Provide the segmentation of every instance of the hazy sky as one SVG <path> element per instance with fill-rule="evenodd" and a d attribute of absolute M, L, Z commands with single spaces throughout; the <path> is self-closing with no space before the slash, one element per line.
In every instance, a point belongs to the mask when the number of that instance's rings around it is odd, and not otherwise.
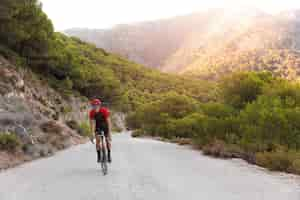
<path fill-rule="evenodd" d="M 53 21 L 56 30 L 62 30 L 75 27 L 100 28 L 107 28 L 117 24 L 128 23 L 164 18 L 179 15 L 187 14 L 192 12 L 204 10 L 209 8 L 224 7 L 232 7 L 235 5 L 243 6 L 245 5 L 258 8 L 270 13 L 275 13 L 283 10 L 300 8 L 300 0 L 40 0 L 43 4 L 43 9 Z"/>

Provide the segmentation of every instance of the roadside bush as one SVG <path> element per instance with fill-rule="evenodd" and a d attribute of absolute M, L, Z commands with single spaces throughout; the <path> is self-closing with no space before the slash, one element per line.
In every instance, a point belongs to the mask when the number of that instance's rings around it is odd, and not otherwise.
<path fill-rule="evenodd" d="M 199 113 L 194 113 L 180 119 L 170 120 L 169 123 L 173 124 L 168 126 L 172 129 L 170 130 L 169 130 L 173 137 L 186 138 L 193 138 L 198 135 L 201 134 L 202 136 L 206 134 L 205 125 L 204 120 L 205 122 L 206 116 L 203 115 Z"/>
<path fill-rule="evenodd" d="M 142 121 L 141 120 L 143 112 L 142 114 L 139 109 L 135 112 L 132 112 L 127 115 L 126 120 L 126 125 L 131 129 L 137 129 L 141 128 Z"/>
<path fill-rule="evenodd" d="M 237 157 L 270 169 L 295 173 L 299 173 L 300 169 L 299 153 L 291 152 L 300 150 L 300 87 L 298 83 L 290 82 L 274 77 L 268 73 L 245 72 L 238 73 L 224 79 L 220 84 L 220 92 L 223 102 L 198 103 L 184 96 L 172 93 L 167 94 L 163 99 L 142 105 L 133 113 L 129 116 L 128 121 L 131 126 L 139 129 L 136 135 L 140 133 L 179 141 L 183 138 L 192 139 L 193 143 L 197 147 L 203 150 L 205 154 L 226 158 Z"/>
<path fill-rule="evenodd" d="M 242 143 L 245 147 L 249 146 L 256 147 L 250 150 L 255 152 L 270 151 L 274 151 L 274 144 L 279 144 L 288 148 L 292 148 L 299 149 L 299 142 L 298 138 L 300 138 L 299 124 L 300 112 L 297 108 L 292 109 L 284 107 L 282 100 L 279 98 L 271 98 L 267 96 L 261 96 L 259 99 L 251 104 L 248 104 L 246 108 L 240 113 L 241 127 L 240 132 L 243 133 Z"/>
<path fill-rule="evenodd" d="M 131 135 L 133 136 L 131 137 L 140 137 L 144 135 L 144 132 L 142 130 L 138 129 L 134 131 L 133 131 Z"/>
<path fill-rule="evenodd" d="M 82 122 L 79 126 L 79 134 L 82 136 L 86 137 L 90 137 L 92 134 L 89 123 L 87 122 Z"/>
<path fill-rule="evenodd" d="M 192 118 L 184 118 L 199 109 L 197 102 L 193 99 L 185 96 L 174 93 L 167 93 L 163 99 L 140 106 L 136 111 L 137 112 L 132 113 L 127 117 L 127 121 L 130 128 L 142 129 L 148 134 L 154 136 L 160 136 L 165 137 L 170 139 L 174 136 L 181 137 L 191 137 L 193 133 L 189 131 L 191 123 L 194 123 Z"/>
<path fill-rule="evenodd" d="M 289 170 L 290 170 L 290 172 L 298 174 L 300 174 L 300 157 L 298 158 L 297 159 L 293 161 L 292 165 Z"/>
<path fill-rule="evenodd" d="M 299 169 L 299 164 L 300 154 L 295 152 L 290 152 L 278 151 L 276 152 L 269 152 L 257 153 L 256 156 L 256 164 L 274 171 L 280 171 L 291 172 L 296 173 L 300 168 Z"/>
<path fill-rule="evenodd" d="M 166 97 L 161 100 L 157 105 L 160 112 L 166 113 L 172 118 L 178 119 L 186 116 L 194 112 L 198 109 L 198 103 L 192 98 L 188 97 L 184 95 L 180 95 L 174 92 L 171 92 L 167 94 Z"/>
<path fill-rule="evenodd" d="M 4 133 L 0 133 L 0 150 L 11 152 L 15 152 L 20 145 L 21 144 L 19 138 L 14 134 L 10 133 L 8 134 Z"/>

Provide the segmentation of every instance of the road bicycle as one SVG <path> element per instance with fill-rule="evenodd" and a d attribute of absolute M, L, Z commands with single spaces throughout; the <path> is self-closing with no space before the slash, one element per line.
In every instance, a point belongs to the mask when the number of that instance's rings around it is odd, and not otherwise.
<path fill-rule="evenodd" d="M 101 131 L 99 135 L 100 137 L 101 154 L 100 162 L 102 171 L 103 173 L 103 175 L 107 175 L 108 171 L 108 164 L 107 164 L 108 162 L 107 151 L 106 138 L 104 132 L 105 131 Z M 91 141 L 94 145 L 94 141 L 92 140 Z"/>
<path fill-rule="evenodd" d="M 108 171 L 108 167 L 107 160 L 108 162 L 107 155 L 107 151 L 106 138 L 103 130 L 102 132 L 101 130 L 100 135 L 100 144 L 102 148 L 100 149 L 102 149 L 101 156 L 101 161 L 100 161 L 103 174 L 106 175 L 107 175 Z"/>

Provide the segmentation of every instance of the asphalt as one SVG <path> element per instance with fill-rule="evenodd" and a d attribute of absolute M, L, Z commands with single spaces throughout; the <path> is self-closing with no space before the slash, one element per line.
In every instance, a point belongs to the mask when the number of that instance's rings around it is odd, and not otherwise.
<path fill-rule="evenodd" d="M 113 162 L 109 167 L 108 176 L 103 176 L 100 167 L 96 162 L 95 147 L 90 144 L 80 145 L 59 153 L 52 157 L 35 161 L 0 173 L 0 200 L 97 200 L 101 199 L 110 200 L 195 200 L 296 200 L 300 200 L 300 178 L 282 173 L 269 172 L 239 160 L 221 160 L 204 156 L 199 152 L 190 148 L 148 139 L 133 139 L 126 133 L 113 136 Z"/>

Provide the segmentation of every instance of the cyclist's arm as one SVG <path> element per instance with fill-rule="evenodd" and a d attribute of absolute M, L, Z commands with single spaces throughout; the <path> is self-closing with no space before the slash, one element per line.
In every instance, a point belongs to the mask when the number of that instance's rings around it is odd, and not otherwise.
<path fill-rule="evenodd" d="M 108 132 L 109 140 L 113 139 L 112 138 L 111 127 L 111 121 L 109 116 L 107 119 L 108 128 Z"/>
<path fill-rule="evenodd" d="M 95 120 L 89 119 L 90 124 L 91 138 L 94 138 L 95 134 Z"/>

